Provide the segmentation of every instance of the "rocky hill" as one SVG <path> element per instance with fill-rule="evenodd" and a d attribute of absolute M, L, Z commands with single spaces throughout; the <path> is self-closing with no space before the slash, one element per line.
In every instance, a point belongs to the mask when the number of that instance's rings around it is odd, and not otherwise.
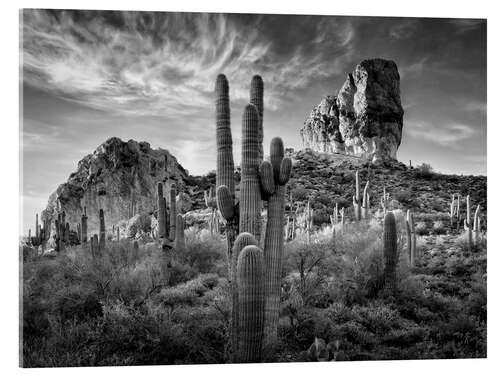
<path fill-rule="evenodd" d="M 300 132 L 303 147 L 319 152 L 336 153 L 362 157 L 373 161 L 391 159 L 395 159 L 397 150 L 401 142 L 403 123 L 403 111 L 400 95 L 400 77 L 395 62 L 382 59 L 364 60 L 357 65 L 352 73 L 348 74 L 345 82 L 336 95 L 328 95 L 313 109 Z"/>
<path fill-rule="evenodd" d="M 203 196 L 204 184 L 208 186 L 208 179 L 195 179 L 178 163 L 176 158 L 165 149 L 152 149 L 148 142 L 139 142 L 132 140 L 125 142 L 116 137 L 109 139 L 99 146 L 96 150 L 79 161 L 76 171 L 71 174 L 66 182 L 60 185 L 50 197 L 46 208 L 42 213 L 42 220 L 51 219 L 53 227 L 58 212 L 65 211 L 67 221 L 73 230 L 80 221 L 83 209 L 87 209 L 89 233 L 97 232 L 98 228 L 99 208 L 104 210 L 106 224 L 108 228 L 132 217 L 137 214 L 150 213 L 155 210 L 157 182 L 167 182 L 167 188 L 174 182 L 182 197 L 189 196 L 197 197 L 199 201 Z M 188 209 L 197 207 L 188 202 Z"/>
<path fill-rule="evenodd" d="M 395 160 L 373 163 L 363 158 L 339 154 L 319 153 L 308 149 L 289 153 L 293 161 L 292 176 L 289 185 L 295 207 L 302 206 L 310 199 L 316 211 L 315 220 L 316 225 L 329 221 L 328 215 L 332 213 L 335 203 L 346 207 L 346 213 L 348 217 L 352 217 L 352 197 L 355 192 L 355 173 L 358 169 L 362 189 L 368 178 L 370 182 L 371 209 L 377 209 L 385 187 L 386 191 L 390 196 L 391 208 L 412 209 L 418 217 L 442 220 L 446 226 L 451 199 L 451 194 L 460 194 L 462 198 L 462 212 L 465 213 L 465 196 L 470 194 L 473 210 L 479 202 L 485 215 L 486 211 L 487 193 L 487 176 L 478 176 L 448 175 L 436 173 L 423 168 L 411 168 Z"/>

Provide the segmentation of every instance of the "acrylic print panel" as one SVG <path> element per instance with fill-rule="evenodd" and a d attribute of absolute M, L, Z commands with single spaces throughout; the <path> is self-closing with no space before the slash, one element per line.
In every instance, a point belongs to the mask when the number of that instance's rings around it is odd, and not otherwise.
<path fill-rule="evenodd" d="M 486 356 L 486 20 L 476 19 L 388 18 L 381 17 L 223 14 L 24 9 L 21 14 L 23 201 L 21 345 L 23 367 L 154 365 L 209 363 L 342 361 L 450 358 L 482 358 Z"/>

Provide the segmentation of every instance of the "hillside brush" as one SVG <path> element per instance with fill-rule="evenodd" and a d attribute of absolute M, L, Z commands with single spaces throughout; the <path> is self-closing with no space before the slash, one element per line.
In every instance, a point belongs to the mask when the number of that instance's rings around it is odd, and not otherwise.
<path fill-rule="evenodd" d="M 383 245 L 384 267 L 384 272 L 383 276 L 384 280 L 384 287 L 389 291 L 394 291 L 397 287 L 397 276 L 396 271 L 398 259 L 397 240 L 397 231 L 395 217 L 392 212 L 388 212 L 385 216 L 384 223 Z"/>

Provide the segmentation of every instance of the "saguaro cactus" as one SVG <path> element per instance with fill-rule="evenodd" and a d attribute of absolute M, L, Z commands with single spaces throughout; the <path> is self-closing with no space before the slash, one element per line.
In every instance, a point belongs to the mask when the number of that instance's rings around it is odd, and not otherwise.
<path fill-rule="evenodd" d="M 367 181 L 363 192 L 362 213 L 362 217 L 363 219 L 367 219 L 369 218 L 370 200 L 370 196 L 368 192 L 369 186 L 369 181 Z"/>
<path fill-rule="evenodd" d="M 356 171 L 355 178 L 355 194 L 353 197 L 353 204 L 355 220 L 359 221 L 361 218 L 361 210 L 360 193 L 359 172 L 360 171 Z"/>
<path fill-rule="evenodd" d="M 98 244 L 99 248 L 99 252 L 103 252 L 105 248 L 106 244 L 106 231 L 105 226 L 104 213 L 103 209 L 99 209 L 99 220 L 100 224 L 99 229 L 99 240 Z"/>
<path fill-rule="evenodd" d="M 245 107 L 243 115 L 242 132 L 242 155 L 241 168 L 240 197 L 240 217 L 239 222 L 240 228 L 240 232 L 248 232 L 254 235 L 258 242 L 260 238 L 261 222 L 261 197 L 259 185 L 259 150 L 258 146 L 259 140 L 259 117 L 257 109 L 254 105 L 249 104 Z"/>
<path fill-rule="evenodd" d="M 264 197 L 268 202 L 268 210 L 266 231 L 264 245 L 265 269 L 266 269 L 265 278 L 266 313 L 265 324 L 265 345 L 275 345 L 277 338 L 277 326 L 279 315 L 279 309 L 281 286 L 281 273 L 283 258 L 284 204 L 286 185 L 290 177 L 292 166 L 291 158 L 284 158 L 284 147 L 281 138 L 272 138 L 270 149 L 270 161 L 263 161 L 259 168 L 261 184 L 261 187 Z"/>
<path fill-rule="evenodd" d="M 94 258 L 100 254 L 99 240 L 97 234 L 95 234 L 90 238 L 91 248 L 91 254 Z"/>
<path fill-rule="evenodd" d="M 233 355 L 233 361 L 236 362 L 238 353 L 238 332 L 239 328 L 238 297 L 238 286 L 237 273 L 233 272 L 231 276 L 232 292 L 231 326 L 231 344 Z M 239 255 L 245 246 L 253 245 L 257 246 L 258 242 L 252 234 L 245 232 L 239 234 L 234 243 L 232 253 L 232 259 L 229 260 L 232 262 L 231 269 L 236 270 Z"/>
<path fill-rule="evenodd" d="M 474 214 L 473 231 L 473 242 L 475 246 L 477 246 L 480 240 L 481 229 L 480 216 L 479 217 L 480 211 L 480 207 L 479 203 Z"/>
<path fill-rule="evenodd" d="M 157 200 L 158 212 L 157 216 L 158 222 L 158 235 L 159 239 L 166 238 L 167 234 L 166 223 L 166 207 L 164 198 L 163 193 L 163 185 L 160 181 L 157 185 Z"/>
<path fill-rule="evenodd" d="M 176 218 L 176 227 L 175 242 L 174 246 L 176 250 L 180 252 L 184 252 L 186 249 L 186 245 L 184 233 L 184 226 L 185 224 L 183 216 L 179 213 Z"/>
<path fill-rule="evenodd" d="M 176 212 L 176 194 L 175 185 L 172 185 L 170 189 L 170 202 L 169 206 L 170 214 L 170 223 L 169 238 L 172 242 L 173 241 L 175 240 L 176 230 L 177 210 Z"/>
<path fill-rule="evenodd" d="M 82 215 L 81 218 L 81 234 L 82 240 L 81 238 L 82 243 L 86 243 L 87 241 L 87 234 L 88 226 L 87 221 L 88 219 L 86 210 L 86 206 L 84 206 L 84 210 Z"/>
<path fill-rule="evenodd" d="M 385 265 L 384 270 L 384 286 L 391 291 L 395 290 L 397 286 L 396 271 L 398 257 L 397 246 L 397 236 L 396 223 L 394 215 L 392 212 L 388 212 L 385 216 L 384 223 L 384 245 L 383 252 Z"/>
<path fill-rule="evenodd" d="M 466 216 L 464 220 L 464 227 L 466 234 L 468 250 L 471 251 L 472 247 L 472 229 L 471 216 L 470 197 L 471 196 L 467 195 L 466 200 Z"/>
<path fill-rule="evenodd" d="M 258 141 L 259 163 L 263 161 L 264 152 L 263 149 L 263 123 L 264 101 L 263 103 L 264 84 L 262 78 L 258 75 L 254 75 L 251 81 L 250 96 L 250 104 L 254 105 L 258 112 L 259 117 L 258 132 Z"/>
<path fill-rule="evenodd" d="M 36 242 L 38 245 L 40 238 L 39 223 L 38 218 L 39 220 L 38 214 L 37 212 L 36 216 L 35 231 Z"/>
<path fill-rule="evenodd" d="M 450 220 L 450 226 L 452 230 L 453 228 L 453 220 L 455 215 L 456 207 L 455 194 L 452 194 L 451 197 L 450 210 L 449 214 Z"/>
<path fill-rule="evenodd" d="M 413 215 L 411 211 L 407 209 L 406 224 L 407 238 L 407 242 L 409 262 L 412 267 L 414 266 L 418 255 L 416 243 L 416 235 L 414 225 Z"/>
<path fill-rule="evenodd" d="M 238 256 L 237 267 L 236 271 L 237 275 L 239 310 L 238 329 L 239 327 L 237 361 L 246 363 L 253 362 L 259 362 L 261 358 L 264 323 L 264 308 L 265 304 L 264 293 L 264 257 L 261 249 L 253 245 L 245 247 Z"/>

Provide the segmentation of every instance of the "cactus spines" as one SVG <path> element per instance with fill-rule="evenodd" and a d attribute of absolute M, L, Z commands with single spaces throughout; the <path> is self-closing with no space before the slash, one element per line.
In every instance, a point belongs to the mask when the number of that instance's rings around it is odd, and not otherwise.
<path fill-rule="evenodd" d="M 396 223 L 394 215 L 392 212 L 388 212 L 385 216 L 384 223 L 384 242 L 383 253 L 385 266 L 384 269 L 384 285 L 387 289 L 391 291 L 396 289 L 396 270 L 398 257 L 397 244 L 397 238 Z"/>
<path fill-rule="evenodd" d="M 466 216 L 464 220 L 464 228 L 466 233 L 468 250 L 471 251 L 472 249 L 472 229 L 471 216 L 470 197 L 471 196 L 467 195 L 466 200 Z"/>
<path fill-rule="evenodd" d="M 99 229 L 99 238 L 98 242 L 99 250 L 102 253 L 104 251 L 106 244 L 106 231 L 105 226 L 104 213 L 103 209 L 99 209 L 99 224 L 100 222 Z"/>
<path fill-rule="evenodd" d="M 186 244 L 184 234 L 184 226 L 185 224 L 183 216 L 179 213 L 176 218 L 176 228 L 175 241 L 174 246 L 176 250 L 180 252 L 184 252 L 186 249 Z"/>
<path fill-rule="evenodd" d="M 361 219 L 361 210 L 360 193 L 359 172 L 360 171 L 356 171 L 355 178 L 355 194 L 353 197 L 353 203 L 355 220 L 358 221 Z"/>
<path fill-rule="evenodd" d="M 258 75 L 253 76 L 251 81 L 250 96 L 250 104 L 254 105 L 258 112 L 259 118 L 258 133 L 259 157 L 259 161 L 262 162 L 264 154 L 263 147 L 263 119 L 264 105 L 263 101 L 264 85 L 262 78 Z"/>
<path fill-rule="evenodd" d="M 240 232 L 248 232 L 254 235 L 259 242 L 260 237 L 261 223 L 261 198 L 258 173 L 259 167 L 258 130 L 259 118 L 257 110 L 254 105 L 249 104 L 245 108 L 243 113 L 242 132 L 242 148 L 241 171 L 240 194 L 240 208 L 239 217 Z"/>
<path fill-rule="evenodd" d="M 479 203 L 474 214 L 473 229 L 473 242 L 475 246 L 477 246 L 479 242 L 480 238 L 481 228 L 479 212 L 480 214 L 480 207 Z"/>
<path fill-rule="evenodd" d="M 362 218 L 364 219 L 368 219 L 369 217 L 369 195 L 368 191 L 369 187 L 369 181 L 367 181 L 363 192 L 362 212 Z"/>
<path fill-rule="evenodd" d="M 176 229 L 177 212 L 176 209 L 176 194 L 175 185 L 172 185 L 170 189 L 170 201 L 169 205 L 170 217 L 170 221 L 169 238 L 171 241 L 175 241 Z"/>
<path fill-rule="evenodd" d="M 259 362 L 261 358 L 264 326 L 264 308 L 265 304 L 264 291 L 264 257 L 261 249 L 254 245 L 250 245 L 243 248 L 238 257 L 236 272 L 237 276 L 238 294 L 238 343 L 236 361 L 245 363 L 254 362 Z"/>
<path fill-rule="evenodd" d="M 229 269 L 236 270 L 229 277 L 232 284 L 232 298 L 231 321 L 231 344 L 233 355 L 233 361 L 237 361 L 238 345 L 238 331 L 239 327 L 238 298 L 237 274 L 236 272 L 238 259 L 241 252 L 246 246 L 252 245 L 257 246 L 258 242 L 252 234 L 245 232 L 238 235 L 234 243 L 232 251 L 232 258 L 227 260 L 233 264 Z"/>
<path fill-rule="evenodd" d="M 291 163 L 290 159 L 284 157 L 284 149 L 282 139 L 277 137 L 272 139 L 270 149 L 270 162 L 273 170 L 274 186 L 274 191 L 271 195 L 266 192 L 265 198 L 268 202 L 268 206 L 267 221 L 264 244 L 264 249 L 265 267 L 266 271 L 264 280 L 266 304 L 265 305 L 265 342 L 266 346 L 273 346 L 277 339 L 277 326 L 279 315 L 279 311 L 281 284 L 281 273 L 283 257 L 284 204 L 285 197 L 286 185 L 290 177 L 291 169 Z M 266 186 L 272 185 L 270 182 L 261 182 L 262 186 Z M 264 160 L 263 164 L 270 163 Z M 270 178 L 269 174 L 266 178 Z"/>
<path fill-rule="evenodd" d="M 157 216 L 158 222 L 158 238 L 166 238 L 167 234 L 166 225 L 166 205 L 163 194 L 163 185 L 160 181 L 157 185 L 157 200 L 158 212 Z"/>

